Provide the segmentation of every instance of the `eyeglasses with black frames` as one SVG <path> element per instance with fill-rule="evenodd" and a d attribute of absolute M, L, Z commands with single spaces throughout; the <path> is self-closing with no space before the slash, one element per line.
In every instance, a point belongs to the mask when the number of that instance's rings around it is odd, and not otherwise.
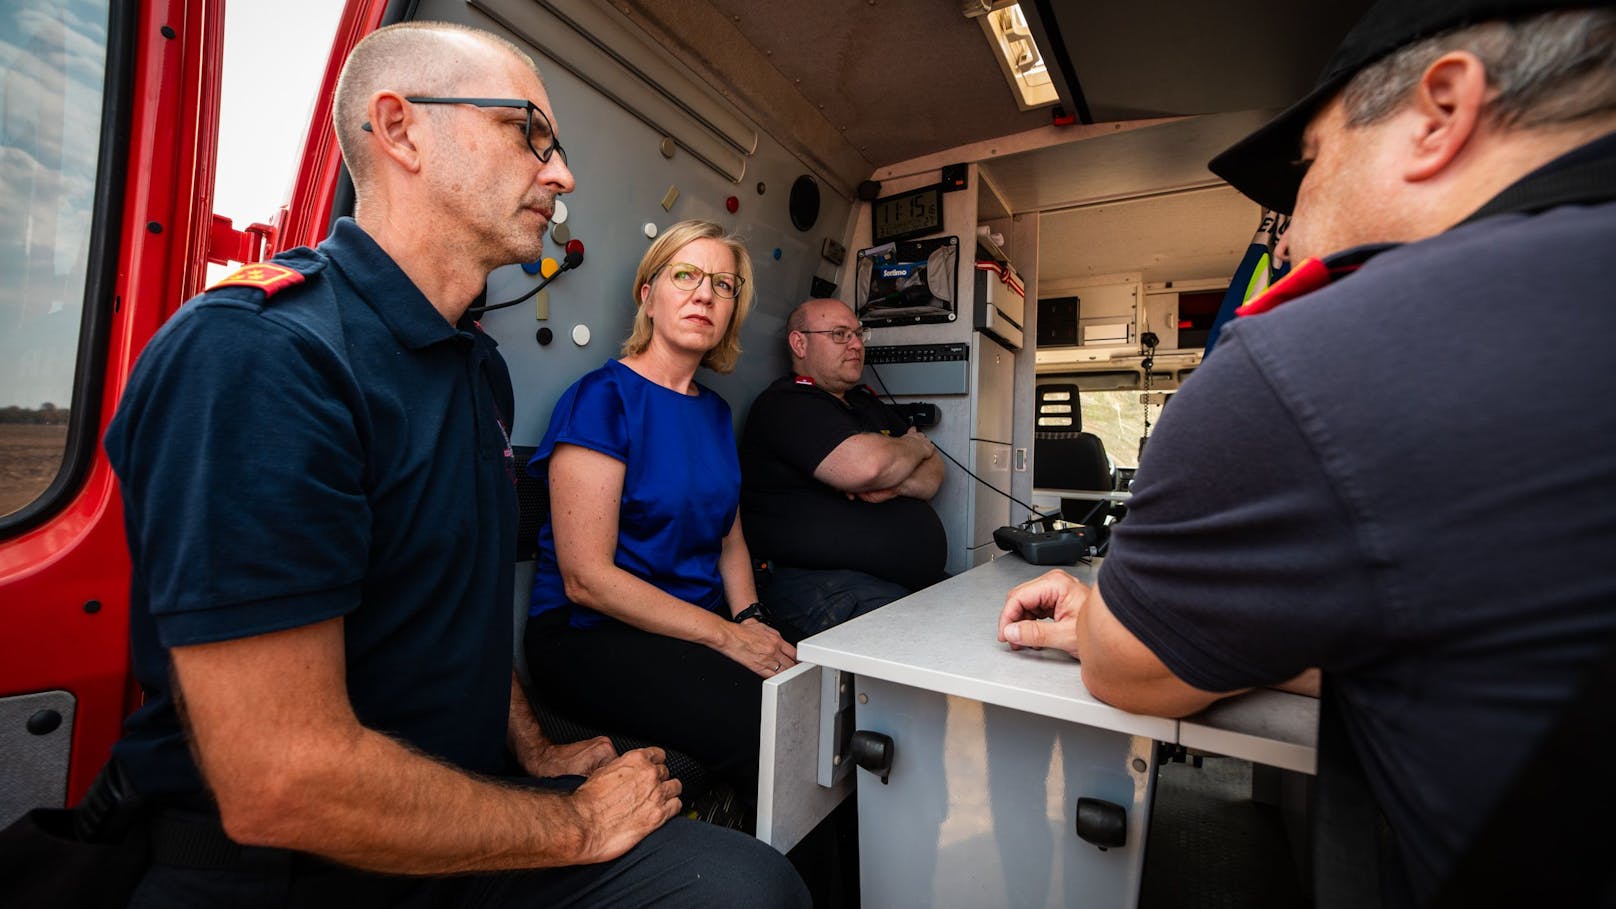
<path fill-rule="evenodd" d="M 704 279 L 710 279 L 713 295 L 726 299 L 735 299 L 746 279 L 734 273 L 720 272 L 708 273 L 696 266 L 686 263 L 671 263 L 664 267 L 672 284 L 681 291 L 694 292 L 701 284 Z"/>
<path fill-rule="evenodd" d="M 826 334 L 830 336 L 830 340 L 839 345 L 847 345 L 855 336 L 863 343 L 868 343 L 872 330 L 864 326 L 857 329 L 850 329 L 844 326 L 839 326 L 833 329 L 817 330 L 804 330 L 798 329 L 799 333 L 806 334 Z"/>
<path fill-rule="evenodd" d="M 482 108 L 506 108 L 524 110 L 526 114 L 524 133 L 528 147 L 535 157 L 542 163 L 548 164 L 553 154 L 559 154 L 563 164 L 567 164 L 567 155 L 557 139 L 553 126 L 545 113 L 533 101 L 521 99 L 454 97 L 405 96 L 407 101 L 417 104 L 462 104 Z M 367 122 L 360 127 L 366 131 L 371 131 L 371 125 Z"/>

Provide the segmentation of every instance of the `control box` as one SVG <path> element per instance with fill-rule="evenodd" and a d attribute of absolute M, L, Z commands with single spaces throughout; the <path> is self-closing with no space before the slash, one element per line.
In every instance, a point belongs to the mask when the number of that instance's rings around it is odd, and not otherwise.
<path fill-rule="evenodd" d="M 878 391 L 894 396 L 909 396 L 955 394 L 967 394 L 969 386 L 969 344 L 962 343 L 874 346 L 866 348 L 863 381 Z"/>

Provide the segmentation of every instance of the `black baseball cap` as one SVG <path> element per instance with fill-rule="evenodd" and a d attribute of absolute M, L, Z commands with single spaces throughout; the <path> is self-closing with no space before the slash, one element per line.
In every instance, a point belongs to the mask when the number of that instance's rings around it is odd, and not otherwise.
<path fill-rule="evenodd" d="M 1609 5 L 1587 0 L 1382 0 L 1366 12 L 1340 44 L 1309 93 L 1259 129 L 1212 159 L 1208 166 L 1211 171 L 1266 208 L 1289 214 L 1294 208 L 1303 170 L 1296 164 L 1304 131 L 1316 113 L 1359 71 L 1407 44 L 1457 28 L 1491 20 L 1520 18 L 1557 9 Z"/>

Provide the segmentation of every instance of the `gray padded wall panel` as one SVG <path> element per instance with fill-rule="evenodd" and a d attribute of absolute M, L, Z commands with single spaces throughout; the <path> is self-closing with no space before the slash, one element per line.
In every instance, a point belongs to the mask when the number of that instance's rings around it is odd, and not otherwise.
<path fill-rule="evenodd" d="M 34 807 L 60 807 L 64 805 L 76 703 L 71 692 L 57 690 L 0 698 L 0 829 Z M 27 728 L 29 718 L 43 711 L 54 711 L 60 718 L 59 725 L 45 735 L 35 734 Z"/>
<path fill-rule="evenodd" d="M 746 238 L 755 268 L 754 307 L 741 335 L 744 353 L 734 373 L 723 377 L 703 369 L 696 378 L 724 395 L 735 414 L 738 433 L 754 395 L 788 368 L 783 339 L 784 320 L 791 308 L 806 297 L 815 274 L 840 282 L 842 275 L 818 255 L 825 236 L 847 244 L 851 204 L 822 186 L 820 216 L 814 229 L 802 233 L 791 224 L 786 205 L 792 181 L 805 172 L 804 165 L 768 135 L 763 136 L 740 184 L 732 183 L 682 149 L 667 159 L 658 150 L 661 134 L 492 19 L 456 0 L 426 0 L 415 17 L 461 22 L 502 34 L 532 52 L 542 72 L 578 189 L 563 198 L 570 212 L 565 227 L 587 247 L 583 266 L 558 278 L 549 288 L 549 320 L 537 322 L 532 301 L 485 316 L 484 324 L 510 365 L 517 403 L 512 443 L 533 446 L 541 440 L 556 398 L 578 377 L 616 355 L 632 321 L 633 301 L 630 286 L 639 259 L 650 242 L 641 231 L 647 221 L 661 228 L 688 217 L 714 220 Z M 490 303 L 517 297 L 537 282 L 515 265 L 496 271 L 490 279 Z M 570 336 L 575 324 L 587 325 L 592 339 L 586 347 L 575 347 Z M 659 204 L 670 186 L 678 186 L 679 196 L 669 212 Z M 534 339 L 540 326 L 549 326 L 556 337 L 542 348 Z M 731 216 L 723 205 L 730 194 L 740 198 L 739 212 Z M 545 254 L 560 261 L 564 250 L 547 240 Z M 767 188 L 762 196 L 755 189 L 760 180 Z"/>

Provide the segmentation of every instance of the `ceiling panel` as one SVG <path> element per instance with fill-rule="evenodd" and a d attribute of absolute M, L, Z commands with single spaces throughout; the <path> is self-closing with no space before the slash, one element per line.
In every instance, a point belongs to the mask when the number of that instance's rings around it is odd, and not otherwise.
<path fill-rule="evenodd" d="M 1208 160 L 1266 120 L 1269 112 L 1251 111 L 1189 119 L 996 158 L 981 165 L 1014 211 L 1038 211 L 1075 204 L 1211 183 L 1217 180 L 1205 167 Z"/>
<path fill-rule="evenodd" d="M 844 192 L 882 168 L 1050 125 L 1052 110 L 1020 111 L 976 19 L 965 16 L 963 0 L 612 0 L 612 5 L 656 40 Z M 1261 122 L 1262 115 L 1230 111 L 1276 110 L 1303 94 L 1366 0 L 1273 5 L 1251 0 L 1144 0 L 1107 4 L 1069 0 L 1027 0 L 1022 4 L 1038 30 L 1051 23 L 1098 118 L 1110 121 L 1182 114 L 1220 114 L 1195 124 L 1143 130 L 992 160 L 986 166 L 1017 212 L 1206 181 L 1205 161 Z"/>
<path fill-rule="evenodd" d="M 1231 277 L 1259 225 L 1260 207 L 1225 185 L 1211 189 L 1040 215 L 1039 226 L 1039 279 L 1041 288 L 1061 281 L 1141 270 L 1147 283 Z"/>
<path fill-rule="evenodd" d="M 1327 3 L 1276 4 L 1268 0 L 1137 0 L 1127 3 L 1080 3 L 1069 0 L 1040 0 L 1021 4 L 1048 45 L 1057 38 L 1096 121 L 1284 107 L 1307 93 L 1336 45 L 1369 5 L 1371 0 L 1333 0 Z"/>

